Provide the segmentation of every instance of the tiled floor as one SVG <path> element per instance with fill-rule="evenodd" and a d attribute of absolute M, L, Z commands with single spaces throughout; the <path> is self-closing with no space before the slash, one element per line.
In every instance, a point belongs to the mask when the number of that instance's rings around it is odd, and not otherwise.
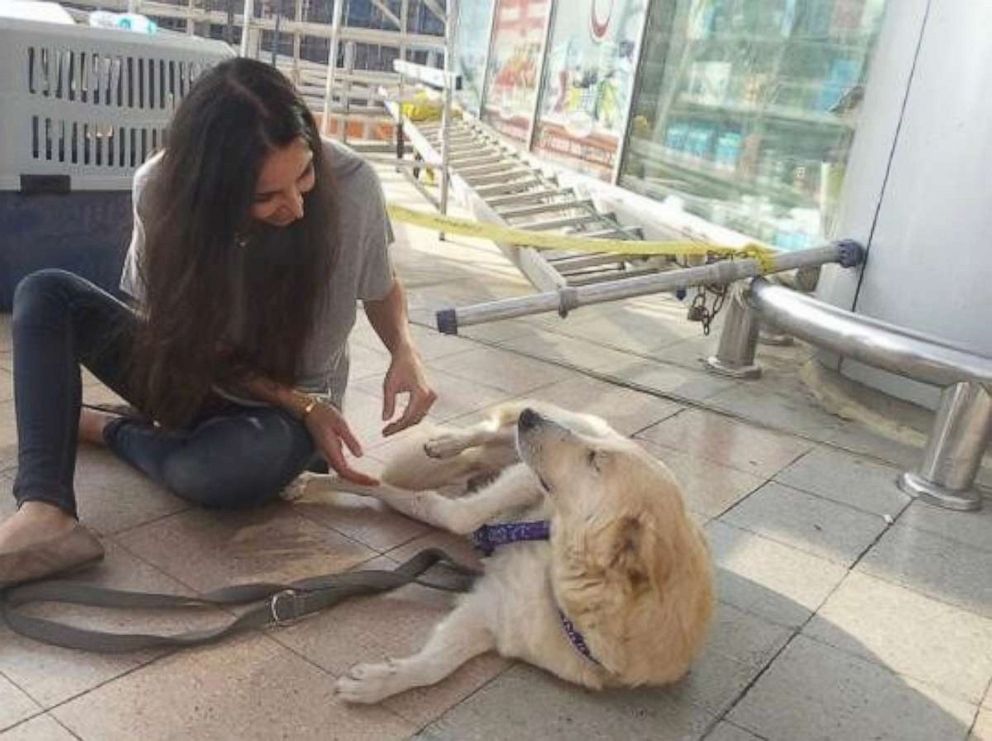
<path fill-rule="evenodd" d="M 664 459 L 682 481 L 689 507 L 710 537 L 720 600 L 708 646 L 688 678 L 671 688 L 590 693 L 564 684 L 538 670 L 490 656 L 479 657 L 440 685 L 396 697 L 375 708 L 344 707 L 332 695 L 334 679 L 354 663 L 412 651 L 449 606 L 448 598 L 419 587 L 351 602 L 294 626 L 249 633 L 205 650 L 101 657 L 38 645 L 0 628 L 0 739 L 269 738 L 579 739 L 599 738 L 747 740 L 762 739 L 992 739 L 992 510 L 961 515 L 910 502 L 893 484 L 900 467 L 919 453 L 819 409 L 796 375 L 810 348 L 762 348 L 769 374 L 753 384 L 708 376 L 697 363 L 713 344 L 683 319 L 684 307 L 670 299 L 646 298 L 581 310 L 565 322 L 552 315 L 466 328 L 462 338 L 441 337 L 427 326 L 441 306 L 521 294 L 529 289 L 492 247 L 467 241 L 440 242 L 425 231 L 399 225 L 395 262 L 408 287 L 414 331 L 440 396 L 430 422 L 467 425 L 486 407 L 507 399 L 533 397 L 600 414 Z M 276 580 L 401 560 L 423 547 L 440 544 L 469 559 L 468 545 L 352 495 L 333 494 L 226 515 L 190 508 L 102 451 L 82 449 L 76 482 L 83 516 L 109 548 L 105 564 L 73 578 L 124 587 L 192 593 L 243 580 Z M 364 467 L 378 471 L 395 444 L 380 435 L 381 376 L 389 361 L 366 322 L 353 334 L 352 379 L 347 411 L 367 450 Z M 16 450 L 9 317 L 0 315 L 0 517 L 10 513 Z M 64 614 L 86 625 L 149 627 L 158 630 L 213 624 L 224 616 L 98 615 L 76 610 Z M 392 174 L 383 173 L 391 200 L 423 206 Z M 86 398 L 109 399 L 109 392 L 87 378 Z"/>

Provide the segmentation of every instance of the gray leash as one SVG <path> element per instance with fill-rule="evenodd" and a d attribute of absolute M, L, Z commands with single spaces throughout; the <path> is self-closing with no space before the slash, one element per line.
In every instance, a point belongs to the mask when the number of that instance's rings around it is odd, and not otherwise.
<path fill-rule="evenodd" d="M 308 578 L 286 584 L 262 583 L 235 585 L 194 597 L 166 594 L 125 591 L 68 581 L 43 581 L 7 589 L 1 596 L 4 620 L 15 633 L 38 641 L 67 648 L 104 653 L 122 653 L 162 647 L 189 647 L 215 642 L 240 630 L 287 624 L 332 606 L 350 597 L 386 592 L 413 583 L 436 589 L 459 592 L 470 589 L 478 572 L 460 564 L 440 549 L 426 549 L 391 570 L 361 570 Z M 44 602 L 111 608 L 174 609 L 251 605 L 242 615 L 219 627 L 166 635 L 149 633 L 115 633 L 86 629 L 26 614 L 18 608 L 34 603 Z M 426 579 L 424 574 L 435 567 L 446 572 L 441 580 Z"/>

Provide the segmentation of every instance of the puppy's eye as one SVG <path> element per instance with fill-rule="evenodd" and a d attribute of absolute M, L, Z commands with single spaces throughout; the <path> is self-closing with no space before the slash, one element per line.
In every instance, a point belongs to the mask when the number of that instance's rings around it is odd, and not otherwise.
<path fill-rule="evenodd" d="M 597 454 L 596 450 L 589 450 L 586 455 L 586 461 L 588 465 L 598 471 L 599 469 Z"/>

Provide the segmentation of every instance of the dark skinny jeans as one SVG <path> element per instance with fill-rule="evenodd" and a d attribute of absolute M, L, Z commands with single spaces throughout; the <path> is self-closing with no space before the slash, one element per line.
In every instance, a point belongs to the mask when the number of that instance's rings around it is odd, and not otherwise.
<path fill-rule="evenodd" d="M 134 405 L 125 374 L 137 316 L 132 309 L 81 277 L 61 270 L 43 270 L 25 277 L 16 288 L 13 312 L 14 387 L 19 449 L 17 476 L 13 492 L 19 505 L 26 501 L 48 502 L 75 516 L 77 508 L 73 485 L 81 395 L 81 365 L 121 397 Z M 103 432 L 107 446 L 119 457 L 183 499 L 208 507 L 229 508 L 256 505 L 273 498 L 314 460 L 314 445 L 304 425 L 280 408 L 248 407 L 214 399 L 209 412 L 200 415 L 187 429 L 167 431 L 140 420 L 124 417 L 112 421 Z"/>

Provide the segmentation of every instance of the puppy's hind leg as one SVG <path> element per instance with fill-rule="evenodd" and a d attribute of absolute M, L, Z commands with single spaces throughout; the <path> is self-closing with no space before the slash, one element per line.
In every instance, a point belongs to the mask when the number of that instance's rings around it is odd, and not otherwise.
<path fill-rule="evenodd" d="M 432 685 L 447 677 L 471 658 L 495 648 L 495 639 L 488 626 L 481 596 L 473 594 L 467 597 L 440 623 L 436 626 L 430 639 L 418 653 L 402 659 L 389 659 L 381 663 L 356 665 L 336 682 L 335 693 L 347 702 L 370 704 L 415 687 Z"/>

